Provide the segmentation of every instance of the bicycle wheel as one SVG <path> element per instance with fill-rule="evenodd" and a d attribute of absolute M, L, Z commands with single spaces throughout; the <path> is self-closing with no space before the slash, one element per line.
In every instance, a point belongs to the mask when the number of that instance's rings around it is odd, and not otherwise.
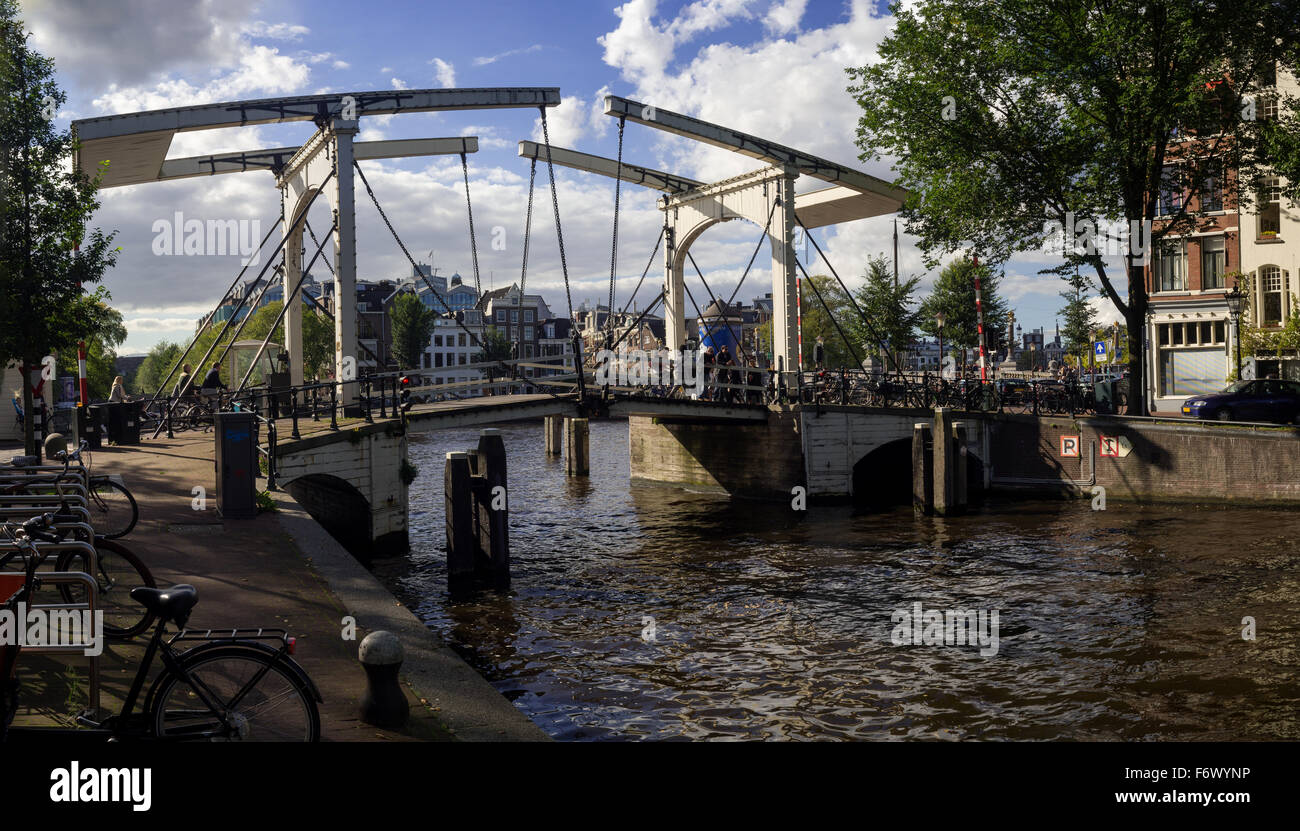
<path fill-rule="evenodd" d="M 58 558 L 57 569 L 64 571 L 84 571 L 95 579 L 97 586 L 97 606 L 104 611 L 104 635 L 114 639 L 128 639 L 146 631 L 155 619 L 153 614 L 129 597 L 130 590 L 138 586 L 156 587 L 156 581 L 146 566 L 124 545 L 97 536 L 94 544 L 97 562 L 92 570 L 88 562 L 88 554 L 80 551 L 67 551 Z M 65 584 L 60 586 L 60 593 L 67 604 L 85 602 L 85 591 L 79 586 Z"/>
<path fill-rule="evenodd" d="M 126 535 L 134 528 L 138 520 L 138 507 L 131 493 L 122 485 L 112 479 L 91 479 L 89 505 L 93 527 L 97 536 L 103 536 L 109 539 L 115 539 Z"/>
<path fill-rule="evenodd" d="M 314 698 L 288 663 L 289 658 L 279 658 L 253 647 L 233 644 L 207 649 L 201 648 L 189 657 L 181 656 L 180 664 L 195 686 L 168 669 L 153 688 L 151 720 L 156 737 L 200 739 L 215 741 L 318 741 L 320 730 L 319 712 Z M 211 710 L 196 690 L 200 687 L 218 712 Z"/>

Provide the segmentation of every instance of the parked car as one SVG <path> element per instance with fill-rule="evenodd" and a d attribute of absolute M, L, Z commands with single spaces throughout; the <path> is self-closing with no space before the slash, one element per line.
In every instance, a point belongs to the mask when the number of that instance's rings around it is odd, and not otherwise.
<path fill-rule="evenodd" d="M 1027 380 L 1016 378 L 1006 378 L 998 381 L 998 387 L 999 395 L 1006 404 L 1019 404 L 1029 400 L 1031 393 L 1031 386 Z"/>
<path fill-rule="evenodd" d="M 1184 401 L 1181 408 L 1182 414 L 1201 419 L 1228 421 L 1265 421 L 1281 423 L 1300 423 L 1300 383 L 1274 379 L 1254 379 L 1234 382 L 1219 393 L 1195 396 Z"/>

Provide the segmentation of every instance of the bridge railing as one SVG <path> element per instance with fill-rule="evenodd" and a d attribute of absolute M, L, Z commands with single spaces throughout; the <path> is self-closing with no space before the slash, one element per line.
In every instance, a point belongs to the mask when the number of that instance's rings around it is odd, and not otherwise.
<path fill-rule="evenodd" d="M 987 381 L 969 377 L 948 379 L 926 373 L 889 375 L 861 370 L 809 370 L 800 374 L 798 400 L 807 404 L 833 404 L 927 410 L 937 406 L 945 406 L 967 411 L 1006 412 L 1040 415 L 1071 415 L 1097 412 L 1097 402 L 1093 390 L 1071 380 L 1059 381 L 1049 378 L 1003 378 Z"/>

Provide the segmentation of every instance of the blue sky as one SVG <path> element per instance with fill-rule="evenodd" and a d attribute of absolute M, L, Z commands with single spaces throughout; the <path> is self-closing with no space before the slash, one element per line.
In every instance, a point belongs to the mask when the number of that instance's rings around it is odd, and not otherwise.
<path fill-rule="evenodd" d="M 555 144 L 611 157 L 616 153 L 616 121 L 601 113 L 601 95 L 612 92 L 763 136 L 891 179 L 888 164 L 861 164 L 852 141 L 857 107 L 846 91 L 845 66 L 867 64 L 891 25 L 886 8 L 869 0 L 732 0 L 593 2 L 256 2 L 252 0 L 122 0 L 23 1 L 35 47 L 56 60 L 68 103 L 59 120 L 248 98 L 400 88 L 558 86 L 565 102 L 549 114 Z M 122 353 L 141 353 L 161 339 L 187 340 L 197 318 L 215 303 L 240 267 L 231 256 L 158 256 L 153 250 L 155 223 L 175 217 L 248 221 L 267 231 L 279 214 L 277 194 L 269 173 L 249 173 L 104 190 L 96 225 L 116 232 L 124 253 L 106 282 L 130 332 Z M 363 119 L 361 139 L 478 135 L 482 149 L 470 161 L 483 288 L 518 282 L 528 167 L 516 154 L 517 140 L 538 137 L 533 110 L 492 110 Z M 450 273 L 473 279 L 458 157 L 365 162 L 366 173 L 413 255 Z M 559 171 L 560 201 L 575 304 L 605 299 L 608 283 L 613 182 L 573 171 Z M 748 158 L 629 124 L 624 159 L 709 181 L 757 168 Z M 660 222 L 654 192 L 625 187 L 620 228 L 620 306 L 651 255 Z M 733 222 L 711 228 L 691 250 L 716 291 L 731 293 L 759 239 L 759 227 Z M 311 135 L 308 123 L 183 134 L 172 143 L 170 157 L 298 144 Z M 1050 261 L 1010 263 L 1003 289 L 1025 328 L 1053 326 L 1063 282 L 1034 273 Z M 856 284 L 865 256 L 890 250 L 891 217 L 879 217 L 816 232 L 837 271 Z M 410 270 L 362 192 L 358 191 L 358 277 L 369 280 L 405 276 Z M 528 281 L 558 311 L 564 310 L 563 287 L 548 196 L 536 209 Z M 738 295 L 746 301 L 770 290 L 770 257 L 763 252 Z M 900 269 L 932 281 L 912 240 L 904 237 Z M 638 297 L 651 300 L 663 276 L 657 260 Z M 318 204 L 308 219 L 319 232 L 328 227 L 327 209 Z M 504 229 L 505 247 L 494 251 L 486 242 L 494 229 Z"/>

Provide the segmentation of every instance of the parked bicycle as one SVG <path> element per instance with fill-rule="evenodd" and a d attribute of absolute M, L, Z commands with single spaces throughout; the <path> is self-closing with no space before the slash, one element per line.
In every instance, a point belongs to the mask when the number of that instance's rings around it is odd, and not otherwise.
<path fill-rule="evenodd" d="M 115 740 L 140 739 L 233 741 L 319 741 L 320 729 L 318 703 L 323 700 L 311 679 L 292 657 L 296 641 L 281 629 L 245 629 L 190 631 L 185 627 L 198 600 L 196 589 L 184 583 L 166 589 L 136 587 L 130 596 L 158 621 L 119 713 L 99 720 L 86 713 L 77 718 L 80 728 L 12 727 L 20 688 L 13 675 L 20 647 L 2 647 L 0 653 L 0 725 L 8 725 L 6 740 L 45 739 L 53 733 L 89 739 Z M 26 600 L 39 586 L 40 543 L 47 540 L 53 516 L 47 513 L 16 526 L 3 526 L 24 557 L 24 583 L 16 597 Z M 158 657 L 164 666 L 144 694 L 144 686 Z M 177 630 L 168 637 L 166 633 L 169 623 Z M 189 649 L 176 647 L 187 642 L 196 644 Z"/>

